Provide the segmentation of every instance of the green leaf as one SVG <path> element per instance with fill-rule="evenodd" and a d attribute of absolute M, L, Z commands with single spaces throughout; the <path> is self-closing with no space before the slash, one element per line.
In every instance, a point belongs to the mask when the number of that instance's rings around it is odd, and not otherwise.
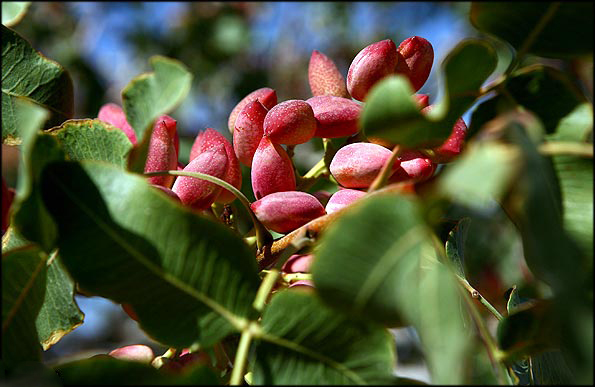
<path fill-rule="evenodd" d="M 450 231 L 447 239 L 445 248 L 447 256 L 453 264 L 456 273 L 462 278 L 466 278 L 465 274 L 464 257 L 464 246 L 471 219 L 469 218 L 462 218 L 457 224 L 454 229 Z"/>
<path fill-rule="evenodd" d="M 7 27 L 11 27 L 19 23 L 22 19 L 26 13 L 31 3 L 32 2 L 11 2 L 4 1 L 2 4 L 2 24 Z"/>
<path fill-rule="evenodd" d="M 2 357 L 5 369 L 10 369 L 23 362 L 41 360 L 41 347 L 38 340 L 35 325 L 35 320 L 43 303 L 46 279 L 46 264 L 47 256 L 38 248 L 34 246 L 29 246 L 13 250 L 2 255 Z"/>
<path fill-rule="evenodd" d="M 294 290 L 286 290 L 275 295 L 265 310 L 262 319 L 263 334 L 255 348 L 255 357 L 252 365 L 253 385 L 301 385 L 324 384 L 328 385 L 365 384 L 386 384 L 392 377 L 392 373 L 395 362 L 394 346 L 391 336 L 384 328 L 368 322 L 351 320 L 322 304 L 315 296 Z"/>
<path fill-rule="evenodd" d="M 52 345 L 56 343 L 64 336 L 83 323 L 84 315 L 80 310 L 74 299 L 75 291 L 75 287 L 73 282 L 68 275 L 56 251 L 48 261 L 46 287 L 44 302 L 36 320 L 36 324 L 39 340 L 44 350 L 48 350 Z"/>
<path fill-rule="evenodd" d="M 586 102 L 575 107 L 573 111 L 560 120 L 555 132 L 547 137 L 548 140 L 559 141 L 568 141 L 585 142 L 593 131 L 593 109 L 592 104 Z"/>
<path fill-rule="evenodd" d="M 97 355 L 91 358 L 67 363 L 54 367 L 55 371 L 64 385 L 217 385 L 221 384 L 215 373 L 204 366 L 190 373 L 174 374 L 163 373 L 150 365 L 138 362 L 117 359 L 107 355 Z"/>
<path fill-rule="evenodd" d="M 15 105 L 18 116 L 29 117 L 26 121 L 27 125 L 20 127 L 22 138 L 21 159 L 19 165 L 16 193 L 12 207 L 12 217 L 11 224 L 25 239 L 37 243 L 48 253 L 53 250 L 56 236 L 56 227 L 51 217 L 43 204 L 38 184 L 41 173 L 44 167 L 51 162 L 63 160 L 65 156 L 56 139 L 50 135 L 39 131 L 41 122 L 43 122 L 47 112 L 39 106 L 31 103 L 19 100 Z"/>
<path fill-rule="evenodd" d="M 464 376 L 464 364 L 462 360 L 469 342 L 469 336 L 464 330 L 464 321 L 460 309 L 460 292 L 454 274 L 438 262 L 430 234 L 422 220 L 419 205 L 414 199 L 393 195 L 388 195 L 360 201 L 328 228 L 321 238 L 311 270 L 317 292 L 325 303 L 348 313 L 385 324 L 393 325 L 404 320 L 412 324 L 420 335 L 434 383 L 461 383 Z"/>
<path fill-rule="evenodd" d="M 368 136 L 376 136 L 408 148 L 430 147 L 442 144 L 449 136 L 455 123 L 474 102 L 478 94 L 479 89 L 496 67 L 497 59 L 494 49 L 485 42 L 478 40 L 466 40 L 454 48 L 444 60 L 442 67 L 445 83 L 445 97 L 432 110 L 427 116 L 419 112 L 419 108 L 411 97 L 414 93 L 405 77 L 398 74 L 384 79 L 372 88 L 363 108 L 360 120 L 360 125 Z"/>
<path fill-rule="evenodd" d="M 246 320 L 254 318 L 255 312 L 251 306 L 259 285 L 256 261 L 242 239 L 222 224 L 213 222 L 185 208 L 148 184 L 146 179 L 123 171 L 113 165 L 85 160 L 79 164 L 70 162 L 56 163 L 46 168 L 42 184 L 45 202 L 58 225 L 59 231 L 58 244 L 62 261 L 75 281 L 88 293 L 105 297 L 119 303 L 130 303 L 139 318 L 140 325 L 153 339 L 173 347 L 188 347 L 197 341 L 206 347 L 239 328 Z"/>
<path fill-rule="evenodd" d="M 513 287 L 509 289 L 509 292 L 507 297 L 507 303 L 506 305 L 508 314 L 510 314 L 517 310 L 519 306 L 520 306 L 522 302 L 518 294 L 517 288 L 515 284 Z"/>
<path fill-rule="evenodd" d="M 573 156 L 554 156 L 552 158 L 554 167 L 560 186 L 562 198 L 563 214 L 563 225 L 564 229 L 579 245 L 582 249 L 583 254 L 588 257 L 592 268 L 593 248 L 593 159 Z"/>
<path fill-rule="evenodd" d="M 29 43 L 14 31 L 2 25 L 2 135 L 3 143 L 18 143 L 22 134 L 20 129 L 23 125 L 15 111 L 16 100 L 22 97 L 48 110 L 51 114 L 45 128 L 58 125 L 67 119 L 72 118 L 74 109 L 72 81 L 68 73 L 57 63 L 47 58 L 31 47 Z"/>
<path fill-rule="evenodd" d="M 5 233 L 2 237 L 2 251 L 3 253 L 16 248 L 34 244 L 26 239 L 15 230 L 13 226 L 9 226 Z"/>
<path fill-rule="evenodd" d="M 496 36 L 508 42 L 517 50 L 529 43 L 528 52 L 539 56 L 561 58 L 568 58 L 592 54 L 593 50 L 593 4 L 589 2 L 572 2 L 542 3 L 537 8 L 534 2 L 515 2 L 513 7 L 510 3 L 502 2 L 472 2 L 470 13 L 470 22 L 479 30 Z"/>
<path fill-rule="evenodd" d="M 511 188 L 509 199 L 502 204 L 511 219 L 519 229 L 522 239 L 525 259 L 529 268 L 536 277 L 553 287 L 555 291 L 566 291 L 573 289 L 580 293 L 591 274 L 588 260 L 564 228 L 561 189 L 551 160 L 538 152 L 537 145 L 544 137 L 535 130 L 539 128 L 539 122 L 527 112 L 508 117 L 509 123 L 503 126 L 507 139 L 518 147 L 522 156 L 519 164 L 522 166 L 522 171 Z M 587 183 L 582 180 L 580 184 Z"/>
<path fill-rule="evenodd" d="M 123 131 L 97 119 L 87 119 L 83 120 L 68 120 L 58 127 L 51 129 L 50 133 L 56 137 L 70 160 L 92 160 L 105 161 L 124 168 L 126 165 L 126 157 L 132 146 L 126 135 Z"/>
<path fill-rule="evenodd" d="M 193 76 L 182 63 L 176 60 L 160 56 L 152 56 L 149 61 L 154 72 L 141 74 L 133 79 L 122 91 L 123 106 L 128 122 L 134 130 L 139 143 L 130 154 L 129 169 L 139 173 L 143 173 L 151 134 L 154 122 L 160 115 L 168 113 L 176 108 L 186 96 L 190 90 Z"/>
<path fill-rule="evenodd" d="M 492 142 L 477 142 L 470 143 L 466 151 L 460 158 L 445 169 L 438 182 L 438 190 L 447 197 L 471 208 L 480 209 L 490 205 L 492 201 L 501 199 L 507 192 L 515 176 L 519 173 L 520 163 L 520 155 L 518 149 L 508 145 Z"/>

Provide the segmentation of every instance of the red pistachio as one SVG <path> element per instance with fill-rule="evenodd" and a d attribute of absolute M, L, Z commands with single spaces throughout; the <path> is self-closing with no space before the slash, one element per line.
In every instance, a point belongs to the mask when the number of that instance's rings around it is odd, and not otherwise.
<path fill-rule="evenodd" d="M 295 145 L 304 143 L 310 140 L 313 136 L 316 130 L 317 124 L 312 107 L 306 101 L 300 100 L 287 100 L 276 105 L 268 111 L 265 117 L 263 125 L 264 135 L 268 137 L 272 142 L 276 144 Z"/>
<path fill-rule="evenodd" d="M 358 132 L 358 121 L 362 108 L 360 104 L 350 99 L 328 95 L 311 97 L 306 102 L 312 107 L 317 124 L 316 130 L 313 137 L 333 138 L 350 136 Z"/>
<path fill-rule="evenodd" d="M 434 163 L 446 163 L 450 162 L 458 156 L 462 151 L 465 145 L 465 138 L 467 131 L 467 127 L 463 119 L 459 118 L 454 125 L 450 135 L 443 144 L 437 147 L 433 148 L 434 154 L 431 158 Z M 423 109 L 422 108 L 422 113 L 426 113 L 432 109 L 432 105 L 430 105 Z"/>
<path fill-rule="evenodd" d="M 419 90 L 425 83 L 429 76 L 432 67 L 434 56 L 433 48 L 430 42 L 423 38 L 418 36 L 413 36 L 404 40 L 397 49 L 399 59 L 395 71 L 396 73 L 405 75 L 409 80 L 414 91 Z"/>
<path fill-rule="evenodd" d="M 366 192 L 353 189 L 340 189 L 331 196 L 325 208 L 327 214 L 329 214 L 348 206 L 359 199 L 360 199 L 366 195 Z"/>
<path fill-rule="evenodd" d="M 285 273 L 296 273 L 300 272 L 303 273 L 307 273 L 310 271 L 310 267 L 315 256 L 311 254 L 295 254 L 291 255 L 283 265 L 281 271 Z"/>
<path fill-rule="evenodd" d="M 251 204 L 252 209 L 257 218 L 261 221 L 263 225 L 269 229 L 279 233 L 286 233 L 294 230 L 314 219 L 319 217 L 325 215 L 325 211 L 320 202 L 313 196 L 305 192 L 297 191 L 286 191 L 282 192 L 276 192 L 265 196 Z"/>
<path fill-rule="evenodd" d="M 106 122 L 122 130 L 127 136 L 133 145 L 136 145 L 137 141 L 136 136 L 134 129 L 130 126 L 126 119 L 125 113 L 121 107 L 116 104 L 112 103 L 107 103 L 100 108 L 97 118 L 102 121 Z"/>
<path fill-rule="evenodd" d="M 330 95 L 347 98 L 350 98 L 348 91 L 347 93 L 346 83 L 344 78 L 333 61 L 325 55 L 317 50 L 314 50 L 309 61 L 308 76 L 310 88 L 313 96 L 324 95 Z"/>
<path fill-rule="evenodd" d="M 175 149 L 176 121 L 170 117 L 165 115 L 158 118 L 155 123 L 151 137 L 144 172 L 152 172 L 166 170 L 176 170 L 178 163 L 178 157 Z M 169 175 L 155 176 L 148 178 L 149 183 L 163 186 L 169 188 L 175 180 L 175 176 Z"/>
<path fill-rule="evenodd" d="M 201 153 L 206 151 L 214 146 L 222 145 L 224 146 L 227 159 L 227 166 L 225 174 L 222 179 L 238 189 L 241 189 L 242 177 L 240 166 L 232 146 L 230 142 L 219 132 L 211 128 L 207 128 L 206 130 L 199 133 L 196 138 L 191 149 L 189 160 L 191 161 Z M 223 188 L 221 192 L 214 201 L 220 203 L 229 203 L 236 199 L 235 194 Z"/>
<path fill-rule="evenodd" d="M 436 168 L 436 164 L 421 152 L 413 150 L 407 150 L 402 152 L 398 158 L 400 163 L 389 179 L 390 183 L 406 181 L 411 180 L 415 182 L 423 181 L 429 179 L 433 174 Z"/>
<path fill-rule="evenodd" d="M 206 180 L 185 176 L 178 176 L 174 183 L 172 189 L 178 196 L 183 204 L 199 210 L 208 209 L 213 203 L 221 191 L 221 187 Z M 195 172 L 207 174 L 222 179 L 224 179 L 226 173 L 228 160 L 227 153 L 223 144 L 216 144 L 202 152 L 191 161 L 182 171 Z"/>
<path fill-rule="evenodd" d="M 150 364 L 154 357 L 154 354 L 151 348 L 145 345 L 132 345 L 121 347 L 109 352 L 109 356 L 119 359 L 133 361 Z"/>
<path fill-rule="evenodd" d="M 6 231 L 9 226 L 10 217 L 9 214 L 10 208 L 15 195 L 15 190 L 7 185 L 6 181 L 2 176 L 2 234 Z"/>
<path fill-rule="evenodd" d="M 350 66 L 347 77 L 347 89 L 351 96 L 359 101 L 363 101 L 371 88 L 379 81 L 388 75 L 393 74 L 398 61 L 396 44 L 391 40 L 387 39 L 369 45 L 360 51 L 353 60 Z"/>
<path fill-rule="evenodd" d="M 383 146 L 371 143 L 360 142 L 347 145 L 339 149 L 333 158 L 329 167 L 331 173 L 340 185 L 347 188 L 366 188 L 370 186 L 384 165 L 391 156 L 392 152 Z M 396 162 L 392 168 L 396 169 L 400 163 Z"/>
<path fill-rule="evenodd" d="M 269 138 L 263 136 L 253 157 L 251 172 L 251 183 L 254 194 L 257 200 L 274 192 L 287 191 L 294 191 L 296 188 L 296 180 L 292 162 L 287 153 L 282 146 L 271 142 Z"/>
<path fill-rule="evenodd" d="M 255 90 L 243 98 L 232 110 L 229 117 L 228 122 L 228 128 L 232 134 L 233 133 L 237 116 L 242 109 L 249 103 L 258 99 L 266 108 L 270 110 L 270 109 L 277 104 L 277 96 L 275 90 L 267 87 Z"/>
<path fill-rule="evenodd" d="M 233 145 L 235 154 L 240 162 L 251 168 L 254 155 L 264 132 L 263 128 L 264 120 L 268 110 L 260 101 L 256 100 L 247 104 L 239 113 L 235 121 L 235 127 L 233 133 Z"/>

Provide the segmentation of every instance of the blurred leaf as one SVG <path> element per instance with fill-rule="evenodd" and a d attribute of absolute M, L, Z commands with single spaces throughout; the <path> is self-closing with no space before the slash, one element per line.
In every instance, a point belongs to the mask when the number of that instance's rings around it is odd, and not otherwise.
<path fill-rule="evenodd" d="M 514 4 L 503 2 L 472 2 L 470 13 L 470 22 L 480 31 L 492 34 L 508 42 L 518 51 L 529 40 L 528 52 L 544 57 L 567 58 L 592 54 L 593 50 L 593 2 L 570 2 L 542 3 L 537 8 L 534 2 L 515 2 Z M 545 16 L 552 11 L 551 18 L 546 20 Z M 539 27 L 543 27 L 540 32 Z"/>
<path fill-rule="evenodd" d="M 46 288 L 44 301 L 36 320 L 36 326 L 40 342 L 44 350 L 49 349 L 52 345 L 56 343 L 64 336 L 83 323 L 84 315 L 80 310 L 74 299 L 75 291 L 75 287 L 73 282 L 68 275 L 60 261 L 56 251 L 50 258 L 47 273 Z"/>
<path fill-rule="evenodd" d="M 218 378 L 212 371 L 205 367 L 201 367 L 199 371 L 194 372 L 190 375 L 184 373 L 180 374 L 170 374 L 158 370 L 151 365 L 138 362 L 121 360 L 107 355 L 97 355 L 88 359 L 71 362 L 57 366 L 54 368 L 64 385 L 220 385 Z"/>
<path fill-rule="evenodd" d="M 50 133 L 56 137 L 70 160 L 92 160 L 105 161 L 124 168 L 126 165 L 126 160 L 127 154 L 132 146 L 126 135 L 123 131 L 97 119 L 92 120 L 87 119 L 83 120 L 68 120 L 58 127 L 52 128 Z"/>
<path fill-rule="evenodd" d="M 16 193 L 12 207 L 12 226 L 26 239 L 39 244 L 47 253 L 53 250 L 56 236 L 56 227 L 51 217 L 44 206 L 39 189 L 38 183 L 42 170 L 47 164 L 57 160 L 63 160 L 65 156 L 57 141 L 50 135 L 39 131 L 41 124 L 47 115 L 45 109 L 29 102 L 18 101 L 15 105 L 17 117 L 28 117 L 26 124 L 20 127 L 22 138 L 21 159 L 19 165 Z"/>
<path fill-rule="evenodd" d="M 537 149 L 536 142 L 541 142 L 538 135 L 539 123 L 530 113 L 519 113 L 506 117 L 507 122 L 503 126 L 506 138 L 520 148 L 522 157 L 519 163 L 523 169 L 512 188 L 508 200 L 503 204 L 507 213 L 519 229 L 522 237 L 524 254 L 528 266 L 536 277 L 553 287 L 555 291 L 574 289 L 578 291 L 582 288 L 586 280 L 586 275 L 590 275 L 587 259 L 576 244 L 568 235 L 563 226 L 563 215 L 561 189 L 551 160 L 541 155 Z M 584 180 L 581 184 L 584 190 Z"/>
<path fill-rule="evenodd" d="M 536 355 L 531 358 L 532 371 L 534 378 L 535 385 L 572 385 L 576 383 L 576 380 L 573 375 L 560 351 L 547 351 Z"/>
<path fill-rule="evenodd" d="M 387 195 L 361 201 L 329 227 L 321 238 L 311 270 L 316 289 L 322 300 L 333 307 L 357 316 L 389 325 L 395 325 L 405 321 L 412 324 L 420 335 L 434 383 L 461 383 L 464 376 L 464 358 L 470 336 L 465 332 L 463 317 L 460 310 L 460 294 L 454 274 L 438 262 L 429 232 L 422 220 L 418 203 L 410 198 L 393 195 Z"/>
<path fill-rule="evenodd" d="M 181 62 L 161 56 L 152 56 L 149 61 L 154 72 L 144 73 L 134 78 L 122 91 L 123 106 L 128 122 L 134 130 L 139 143 L 133 149 L 130 155 L 129 170 L 142 173 L 144 169 L 149 142 L 154 122 L 160 115 L 168 113 L 175 109 L 183 100 L 190 90 L 193 76 Z"/>
<path fill-rule="evenodd" d="M 20 96 L 48 110 L 50 114 L 49 119 L 45 126 L 47 128 L 58 125 L 67 119 L 72 118 L 74 106 L 72 81 L 68 73 L 57 63 L 47 58 L 31 47 L 29 43 L 14 31 L 2 25 L 2 135 L 3 143 L 18 143 L 22 135 L 21 127 L 28 124 L 21 121 L 22 117 L 16 114 L 15 102 Z"/>
<path fill-rule="evenodd" d="M 530 110 L 538 116 L 544 126 L 547 133 L 553 133 L 561 120 L 570 113 L 580 104 L 586 101 L 577 88 L 571 82 L 564 73 L 556 69 L 539 65 L 535 65 L 523 68 L 511 76 L 506 83 L 506 88 L 517 103 Z"/>
<path fill-rule="evenodd" d="M 448 138 L 456 121 L 474 102 L 480 88 L 496 67 L 497 59 L 494 49 L 482 40 L 466 40 L 454 48 L 445 59 L 442 66 L 445 82 L 445 97 L 426 115 L 422 114 L 412 97 L 414 93 L 405 77 L 400 75 L 396 75 L 385 78 L 372 88 L 361 113 L 360 124 L 367 136 L 375 136 L 401 145 L 406 148 L 430 147 L 440 145 Z"/>
<path fill-rule="evenodd" d="M 460 158 L 445 169 L 438 182 L 438 189 L 449 198 L 469 207 L 478 209 L 489 206 L 491 202 L 501 200 L 508 190 L 519 170 L 520 155 L 517 148 L 497 142 L 480 142 L 470 143 L 465 153 Z"/>
<path fill-rule="evenodd" d="M 592 104 L 586 102 L 575 107 L 573 111 L 560 120 L 555 133 L 547 136 L 548 140 L 585 142 L 589 135 L 589 134 L 593 132 L 593 109 Z"/>
<path fill-rule="evenodd" d="M 13 1 L 9 2 L 4 0 L 2 3 L 2 24 L 7 27 L 11 27 L 19 23 L 22 19 L 26 13 L 31 3 L 32 2 L 23 2 Z"/>
<path fill-rule="evenodd" d="M 263 336 L 256 346 L 252 370 L 254 385 L 301 385 L 324 384 L 328 385 L 367 384 L 386 384 L 391 378 L 395 361 L 394 346 L 391 336 L 384 328 L 368 322 L 351 320 L 320 303 L 315 296 L 293 290 L 286 290 L 275 295 L 265 310 L 262 319 Z"/>
<path fill-rule="evenodd" d="M 465 274 L 464 257 L 464 246 L 471 218 L 462 218 L 457 224 L 453 230 L 449 233 L 445 248 L 447 256 L 453 264 L 456 273 L 463 278 L 466 278 Z"/>
<path fill-rule="evenodd" d="M 565 231 L 577 242 L 582 249 L 583 254 L 588 257 L 592 268 L 593 246 L 593 159 L 589 158 L 570 156 L 554 156 L 552 158 L 554 167 L 560 186 L 562 196 L 563 216 L 563 223 Z"/>
<path fill-rule="evenodd" d="M 46 264 L 47 256 L 38 247 L 32 246 L 22 247 L 2 255 L 2 352 L 3 366 L 7 369 L 15 368 L 21 362 L 41 360 L 41 347 L 38 340 L 35 325 L 35 320 L 43 303 L 46 281 Z"/>
<path fill-rule="evenodd" d="M 91 161 L 85 161 L 80 164 L 71 162 L 57 163 L 45 169 L 43 181 L 44 200 L 59 227 L 58 244 L 62 261 L 73 278 L 85 292 L 102 296 L 119 303 L 130 303 L 139 318 L 139 324 L 151 338 L 170 346 L 187 347 L 198 341 L 206 347 L 236 330 L 243 319 L 255 317 L 251 305 L 259 285 L 256 261 L 244 241 L 225 226 L 202 217 L 163 195 L 147 183 L 146 179 L 123 171 L 112 165 Z"/>

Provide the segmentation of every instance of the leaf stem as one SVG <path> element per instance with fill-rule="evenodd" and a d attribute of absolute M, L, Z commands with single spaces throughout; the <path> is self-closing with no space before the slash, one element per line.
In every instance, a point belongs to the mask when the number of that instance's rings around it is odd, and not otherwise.
<path fill-rule="evenodd" d="M 494 306 L 489 303 L 479 292 L 471 286 L 467 280 L 457 275 L 457 278 L 464 288 L 468 291 L 472 298 L 477 299 L 499 320 L 503 320 L 503 317 Z"/>
<path fill-rule="evenodd" d="M 197 172 L 193 172 L 173 170 L 167 171 L 160 171 L 144 173 L 144 176 L 172 175 L 179 176 L 184 176 L 197 178 L 209 181 L 226 189 L 233 193 L 244 206 L 247 210 L 252 220 L 256 232 L 258 249 L 261 250 L 273 241 L 272 235 L 256 217 L 250 206 L 250 202 L 243 193 L 233 186 L 223 180 L 210 175 Z"/>
<path fill-rule="evenodd" d="M 268 271 L 259 288 L 257 294 L 253 303 L 253 306 L 257 311 L 262 312 L 267 299 L 274 285 L 279 277 L 280 273 L 277 269 L 273 269 Z"/>
<path fill-rule="evenodd" d="M 377 190 L 385 186 L 392 172 L 393 166 L 398 157 L 401 153 L 402 149 L 400 145 L 396 145 L 393 149 L 393 151 L 390 157 L 384 165 L 378 175 L 372 183 L 369 188 L 367 192 L 372 192 Z"/>
<path fill-rule="evenodd" d="M 589 157 L 593 157 L 594 153 L 593 148 L 593 144 L 573 142 L 551 141 L 540 144 L 538 149 L 540 153 L 547 155 L 569 155 Z"/>
<path fill-rule="evenodd" d="M 257 324 L 255 322 L 251 322 L 242 333 L 234 361 L 232 373 L 230 380 L 230 385 L 242 385 L 250 346 L 254 333 L 252 329 L 253 324 Z"/>

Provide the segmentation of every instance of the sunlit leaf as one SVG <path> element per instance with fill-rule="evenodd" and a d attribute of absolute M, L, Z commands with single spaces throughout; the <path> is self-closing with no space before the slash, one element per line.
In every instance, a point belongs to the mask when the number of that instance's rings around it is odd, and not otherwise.
<path fill-rule="evenodd" d="M 453 265 L 457 274 L 464 278 L 465 278 L 464 253 L 464 246 L 471 218 L 462 218 L 457 224 L 453 230 L 449 233 L 445 248 L 447 256 L 454 265 Z"/>
<path fill-rule="evenodd" d="M 49 119 L 45 126 L 47 128 L 60 124 L 67 119 L 72 118 L 74 106 L 73 97 L 73 87 L 71 79 L 67 72 L 57 63 L 48 59 L 31 47 L 29 43 L 14 31 L 2 25 L 2 135 L 3 143 L 18 143 L 22 135 L 21 130 L 22 124 L 21 116 L 17 115 L 15 104 L 17 99 L 24 98 L 48 110 L 50 114 Z"/>
<path fill-rule="evenodd" d="M 108 164 L 88 161 L 79 164 L 70 162 L 52 164 L 45 170 L 43 182 L 44 199 L 59 228 L 58 244 L 62 261 L 73 278 L 85 292 L 105 297 L 117 302 L 131 304 L 139 319 L 140 326 L 154 339 L 170 346 L 187 347 L 197 341 L 207 346 L 236 330 L 245 318 L 254 318 L 255 312 L 251 306 L 259 284 L 256 261 L 244 241 L 222 224 L 213 222 L 183 207 L 148 184 L 144 178 L 128 173 Z"/>
<path fill-rule="evenodd" d="M 106 161 L 118 166 L 125 167 L 127 154 L 130 150 L 132 145 L 123 131 L 97 119 L 93 120 L 85 119 L 87 120 L 68 120 L 58 127 L 52 128 L 50 133 L 56 137 L 70 160 L 91 160 Z"/>
<path fill-rule="evenodd" d="M 44 350 L 49 349 L 52 345 L 56 343 L 64 336 L 83 323 L 84 314 L 80 310 L 74 299 L 75 291 L 75 287 L 73 282 L 68 275 L 60 260 L 57 252 L 52 255 L 48 261 L 46 287 L 43 305 L 36 319 L 36 324 L 39 340 Z"/>
<path fill-rule="evenodd" d="M 257 344 L 255 350 L 255 358 L 252 366 L 253 383 L 257 385 L 301 385 L 324 384 L 328 385 L 367 384 L 385 384 L 390 381 L 395 361 L 394 345 L 388 332 L 381 327 L 368 322 L 351 320 L 322 304 L 315 296 L 292 290 L 286 290 L 275 295 L 263 314 L 262 325 L 264 335 Z"/>
<path fill-rule="evenodd" d="M 360 125 L 367 136 L 375 136 L 401 145 L 406 148 L 430 147 L 442 144 L 450 134 L 455 123 L 474 102 L 478 94 L 479 89 L 496 67 L 497 59 L 494 49 L 485 42 L 478 40 L 465 40 L 454 48 L 445 59 L 441 68 L 445 84 L 445 95 L 427 116 L 422 114 L 412 97 L 413 92 L 405 76 L 396 75 L 385 78 L 372 88 L 362 111 Z"/>
<path fill-rule="evenodd" d="M 3 364 L 6 369 L 11 369 L 23 361 L 41 361 L 41 348 L 37 336 L 35 321 L 44 300 L 46 277 L 46 265 L 47 255 L 34 245 L 13 250 L 2 255 L 2 354 Z"/>
<path fill-rule="evenodd" d="M 593 50 L 593 2 L 552 2 L 542 3 L 537 8 L 534 2 L 516 2 L 512 3 L 500 2 L 472 2 L 470 13 L 470 22 L 481 31 L 492 34 L 510 43 L 515 49 L 519 50 L 524 47 L 531 53 L 541 56 L 561 58 L 566 58 L 592 54 Z"/>
<path fill-rule="evenodd" d="M 169 113 L 179 105 L 189 92 L 193 76 L 182 63 L 176 60 L 160 56 L 152 56 L 150 62 L 153 72 L 141 74 L 133 79 L 122 91 L 123 106 L 127 120 L 134 130 L 139 141 L 130 154 L 129 169 L 136 172 L 143 173 L 153 123 L 160 115 Z"/>

